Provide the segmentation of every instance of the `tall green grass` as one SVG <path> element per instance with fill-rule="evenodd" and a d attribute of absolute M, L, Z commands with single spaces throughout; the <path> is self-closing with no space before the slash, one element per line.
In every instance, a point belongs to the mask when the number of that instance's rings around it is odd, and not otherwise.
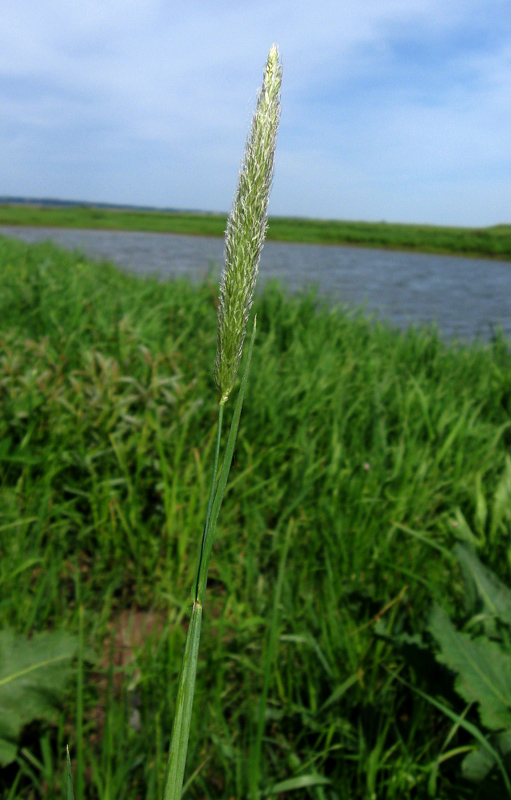
<path fill-rule="evenodd" d="M 178 686 L 165 783 L 164 800 L 180 800 L 182 795 L 193 706 L 203 613 L 209 566 L 219 513 L 225 496 L 234 453 L 256 331 L 255 319 L 238 396 L 234 407 L 227 444 L 220 457 L 224 409 L 236 382 L 243 351 L 247 325 L 252 305 L 260 257 L 267 229 L 267 210 L 273 176 L 274 159 L 280 114 L 282 67 L 278 47 L 273 44 L 268 56 L 246 145 L 233 206 L 228 219 L 225 240 L 225 264 L 222 273 L 218 311 L 217 351 L 215 362 L 215 380 L 219 394 L 217 433 L 207 510 L 201 541 L 197 556 L 195 576 L 191 594 L 193 602 Z M 257 780 L 251 788 L 251 797 L 259 798 L 259 788 Z"/>
<path fill-rule="evenodd" d="M 382 618 L 390 632 L 418 630 L 434 596 L 455 613 L 462 583 L 454 567 L 427 543 L 450 546 L 465 523 L 477 531 L 481 497 L 490 503 L 502 475 L 510 443 L 511 361 L 507 344 L 499 337 L 491 346 L 446 346 L 434 330 L 397 331 L 356 314 L 329 309 L 312 291 L 292 298 L 271 284 L 257 297 L 258 333 L 231 478 L 214 546 L 196 687 L 197 717 L 191 725 L 189 798 L 244 798 L 257 785 L 264 796 L 395 800 L 427 797 L 430 772 L 437 768 L 436 797 L 440 800 L 477 797 L 473 787 L 463 782 L 455 749 L 471 743 L 464 730 L 451 731 L 452 722 L 394 676 L 421 690 L 420 677 L 375 633 L 374 623 Z M 83 752 L 77 765 L 76 691 L 72 686 L 53 727 L 34 724 L 23 734 L 17 764 L 0 772 L 1 798 L 62 797 L 67 740 L 87 798 L 161 797 L 179 667 L 186 630 L 187 598 L 194 574 L 197 535 L 205 516 L 217 410 L 212 366 L 216 349 L 217 280 L 198 285 L 142 280 L 47 245 L 32 247 L 0 238 L 0 625 L 27 632 L 63 626 L 78 632 L 80 604 L 84 610 Z M 481 557 L 503 580 L 509 580 L 509 514 L 505 512 L 491 536 L 481 532 Z M 115 630 L 128 639 L 131 627 L 142 633 L 122 653 Z"/>

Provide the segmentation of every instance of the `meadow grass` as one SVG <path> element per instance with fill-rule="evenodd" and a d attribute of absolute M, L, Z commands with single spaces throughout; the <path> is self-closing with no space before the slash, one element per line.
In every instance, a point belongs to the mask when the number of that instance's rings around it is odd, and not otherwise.
<path fill-rule="evenodd" d="M 446 346 L 434 330 L 400 331 L 323 304 L 313 291 L 293 297 L 271 284 L 256 299 L 258 330 L 233 468 L 213 551 L 196 688 L 197 715 L 192 722 L 187 797 L 244 798 L 257 785 L 264 796 L 368 799 L 427 798 L 431 770 L 438 769 L 437 800 L 479 797 L 459 776 L 459 747 L 471 746 L 469 737 L 394 675 L 421 690 L 420 678 L 375 632 L 374 623 L 381 618 L 389 631 L 413 632 L 421 626 L 434 596 L 455 613 L 462 581 L 435 546 L 449 547 L 464 524 L 480 535 L 482 558 L 503 579 L 509 581 L 508 512 L 490 538 L 479 525 L 481 497 L 490 508 L 510 444 L 511 360 L 507 344 L 499 337 L 492 345 Z M 77 632 L 82 608 L 86 649 L 83 693 L 72 687 L 53 727 L 32 725 L 25 733 L 16 764 L 0 772 L 1 798 L 59 798 L 64 783 L 66 742 L 81 779 L 78 798 L 160 798 L 195 565 L 197 531 L 204 525 L 218 411 L 213 371 L 217 334 L 217 285 L 138 278 L 48 245 L 30 246 L 0 238 L 0 627 L 10 625 L 22 632 L 62 627 Z M 76 713 L 82 703 L 83 751 L 77 750 Z"/>
<path fill-rule="evenodd" d="M 511 226 L 506 224 L 476 228 L 372 222 L 273 217 L 269 218 L 267 239 L 281 242 L 357 246 L 511 260 Z M 141 231 L 223 237 L 227 218 L 226 214 L 183 212 L 163 212 L 94 207 L 93 205 L 75 205 L 67 206 L 2 204 L 0 208 L 0 225 L 52 226 L 70 228 Z"/>

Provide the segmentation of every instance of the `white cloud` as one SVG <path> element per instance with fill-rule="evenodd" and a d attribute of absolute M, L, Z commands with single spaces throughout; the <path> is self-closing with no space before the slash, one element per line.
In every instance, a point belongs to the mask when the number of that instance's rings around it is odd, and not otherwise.
<path fill-rule="evenodd" d="M 283 112 L 271 213 L 368 218 L 411 219 L 449 223 L 478 216 L 477 197 L 488 196 L 485 221 L 502 221 L 510 195 L 509 141 L 510 137 L 511 29 L 505 15 L 507 0 L 471 0 L 449 5 L 443 0 L 370 0 L 357 5 L 347 0 L 254 0 L 237 2 L 123 0 L 70 2 L 66 0 L 3 0 L 0 9 L 0 62 L 2 117 L 0 133 L 0 194 L 39 195 L 215 209 L 228 209 L 266 53 L 272 41 L 278 41 L 284 60 Z M 438 201 L 438 186 L 449 201 Z"/>

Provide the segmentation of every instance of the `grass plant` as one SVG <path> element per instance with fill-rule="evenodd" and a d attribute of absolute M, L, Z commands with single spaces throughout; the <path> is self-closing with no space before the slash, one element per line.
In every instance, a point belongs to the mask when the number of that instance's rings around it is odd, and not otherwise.
<path fill-rule="evenodd" d="M 276 139 L 280 114 L 280 95 L 282 72 L 278 50 L 275 44 L 270 50 L 246 148 L 233 208 L 227 223 L 225 253 L 225 265 L 222 275 L 218 313 L 218 340 L 215 364 L 215 379 L 220 395 L 215 456 L 206 519 L 197 561 L 192 595 L 193 606 L 181 669 L 165 784 L 164 800 L 181 800 L 193 704 L 203 610 L 209 564 L 218 517 L 225 493 L 236 441 L 256 331 L 255 319 L 246 363 L 221 468 L 217 478 L 224 407 L 235 385 L 243 350 L 247 324 L 252 304 L 260 256 L 267 228 L 267 210 L 272 179 Z M 257 787 L 251 796 L 257 797 Z"/>

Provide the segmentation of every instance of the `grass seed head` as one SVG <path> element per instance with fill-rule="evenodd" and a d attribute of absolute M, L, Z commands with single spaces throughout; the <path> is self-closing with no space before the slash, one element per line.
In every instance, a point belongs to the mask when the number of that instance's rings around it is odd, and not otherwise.
<path fill-rule="evenodd" d="M 221 280 L 218 314 L 218 336 L 215 366 L 215 379 L 221 394 L 221 402 L 225 403 L 234 385 L 242 354 L 248 318 L 252 304 L 260 256 L 267 229 L 267 209 L 273 176 L 274 158 L 280 113 L 280 96 L 282 77 L 282 67 L 277 46 L 272 45 L 264 71 L 262 86 L 258 93 L 257 105 L 247 142 L 232 210 L 228 218 L 225 240 L 225 264 Z"/>

